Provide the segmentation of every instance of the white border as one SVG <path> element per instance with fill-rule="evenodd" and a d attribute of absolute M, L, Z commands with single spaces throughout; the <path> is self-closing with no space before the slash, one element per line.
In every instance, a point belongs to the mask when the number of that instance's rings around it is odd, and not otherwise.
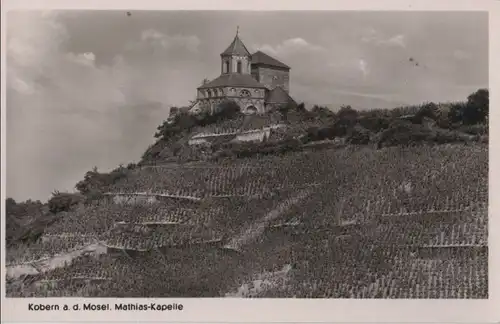
<path fill-rule="evenodd" d="M 500 299 L 497 291 L 500 286 L 498 246 L 500 238 L 499 225 L 493 215 L 500 207 L 500 199 L 495 199 L 500 177 L 493 166 L 500 165 L 497 141 L 500 129 L 490 126 L 490 160 L 489 275 L 489 300 L 410 300 L 268 299 L 119 299 L 120 303 L 133 302 L 183 303 L 183 312 L 105 312 L 27 312 L 27 305 L 31 302 L 70 304 L 88 302 L 114 304 L 117 299 L 46 298 L 42 299 L 5 299 L 5 269 L 2 265 L 2 321 L 65 322 L 76 321 L 123 322 L 134 321 L 197 322 L 291 322 L 299 323 L 314 322 L 435 322 L 457 323 L 470 322 L 476 323 L 500 321 Z M 5 94 L 5 25 L 6 11 L 16 9 L 92 9 L 153 10 L 157 9 L 168 10 L 180 9 L 187 10 L 220 10 L 224 9 L 239 10 L 383 10 L 484 11 L 490 11 L 490 71 L 489 82 L 491 107 L 500 106 L 500 96 L 496 92 L 500 83 L 500 1 L 426 0 L 364 0 L 349 1 L 331 0 L 273 0 L 232 1 L 228 0 L 166 0 L 88 0 L 84 1 L 52 0 L 3 0 L 1 45 L 2 57 L 1 74 L 2 94 Z M 3 215 L 5 197 L 5 96 L 2 95 L 1 128 L 1 206 Z M 499 116 L 500 110 L 490 109 L 490 125 L 500 124 Z M 5 227 L 5 218 L 1 216 L 2 232 Z M 2 238 L 1 243 L 3 253 L 5 243 Z M 4 256 L 2 252 L 2 264 L 5 264 Z"/>

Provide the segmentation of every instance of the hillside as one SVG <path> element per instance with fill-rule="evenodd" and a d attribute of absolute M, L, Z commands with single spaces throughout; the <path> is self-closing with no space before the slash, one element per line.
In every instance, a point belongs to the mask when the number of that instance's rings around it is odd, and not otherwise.
<path fill-rule="evenodd" d="M 252 297 L 373 298 L 488 298 L 488 145 L 475 135 L 468 135 L 457 127 L 448 129 L 423 123 L 422 119 L 405 122 L 396 117 L 375 133 L 356 116 L 326 113 L 319 108 L 312 112 L 293 110 L 274 116 L 249 118 L 233 115 L 216 118 L 210 123 L 188 120 L 182 128 L 178 123 L 159 126 L 158 142 L 147 151 L 141 164 L 120 168 L 109 174 L 90 171 L 78 186 L 86 201 L 72 204 L 47 228 L 35 243 L 20 243 L 8 249 L 7 260 L 10 277 L 7 286 L 7 296 L 189 297 L 247 296 Z M 249 129 L 263 129 L 282 123 L 285 128 L 273 128 L 263 142 L 250 143 L 231 142 L 235 137 L 216 142 L 214 134 L 240 133 Z M 198 134 L 210 140 L 200 148 L 187 142 Z M 327 145 L 309 146 L 326 139 Z M 402 138 L 411 145 L 401 145 Z M 182 152 L 191 152 L 190 159 Z"/>

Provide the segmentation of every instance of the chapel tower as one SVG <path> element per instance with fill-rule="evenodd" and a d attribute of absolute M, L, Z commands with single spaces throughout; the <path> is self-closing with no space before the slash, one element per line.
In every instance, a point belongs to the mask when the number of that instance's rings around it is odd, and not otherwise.
<path fill-rule="evenodd" d="M 244 44 L 239 37 L 239 27 L 238 29 L 235 38 L 226 50 L 220 54 L 221 58 L 221 74 L 229 74 L 233 73 L 244 74 L 251 74 L 251 55 Z"/>

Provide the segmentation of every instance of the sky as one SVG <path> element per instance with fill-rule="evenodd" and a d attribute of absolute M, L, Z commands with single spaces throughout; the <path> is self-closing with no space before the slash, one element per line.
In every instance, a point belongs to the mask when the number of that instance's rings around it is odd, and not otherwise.
<path fill-rule="evenodd" d="M 471 93 L 480 88 L 488 87 L 488 13 L 474 12 L 398 12 L 322 11 L 317 12 L 213 11 L 132 11 L 130 16 L 124 11 L 73 11 L 20 11 L 7 13 L 7 90 L 7 196 L 17 200 L 34 199 L 46 200 L 54 190 L 73 191 L 76 183 L 94 166 L 103 171 L 136 161 L 154 140 L 155 129 L 168 117 L 169 107 L 186 105 L 195 98 L 196 90 L 204 78 L 213 79 L 220 74 L 220 53 L 232 42 L 238 25 L 240 37 L 250 51 L 262 50 L 291 67 L 290 93 L 297 101 L 328 106 L 336 110 L 343 104 L 358 109 L 388 108 L 431 101 L 437 102 L 463 100 Z"/>

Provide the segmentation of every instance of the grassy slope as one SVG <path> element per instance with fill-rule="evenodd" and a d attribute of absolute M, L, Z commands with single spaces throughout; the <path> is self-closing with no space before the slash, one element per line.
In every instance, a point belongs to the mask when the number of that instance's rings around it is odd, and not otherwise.
<path fill-rule="evenodd" d="M 65 224 L 48 231 L 55 235 L 67 231 L 82 234 L 91 233 L 100 240 L 111 240 L 116 236 L 112 230 L 114 222 L 126 219 L 136 221 L 148 215 L 157 214 L 173 217 L 186 208 L 199 211 L 185 221 L 190 225 L 176 230 L 180 237 L 192 237 L 193 233 L 207 232 L 213 236 L 221 235 L 227 239 L 233 238 L 264 217 L 297 190 L 278 190 L 281 182 L 298 187 L 313 183 L 321 183 L 306 200 L 278 215 L 270 224 L 278 224 L 292 219 L 301 221 L 300 231 L 266 231 L 259 238 L 246 244 L 240 253 L 217 249 L 202 249 L 198 246 L 189 250 L 133 257 L 102 256 L 100 260 L 84 261 L 73 265 L 73 273 L 104 273 L 110 280 L 82 285 L 72 281 L 59 281 L 64 289 L 40 291 L 31 286 L 21 290 L 12 286 L 9 295 L 28 294 L 35 291 L 39 294 L 118 296 L 221 296 L 263 271 L 274 271 L 291 262 L 295 265 L 291 287 L 267 290 L 265 296 L 349 297 L 374 286 L 376 274 L 381 272 L 394 277 L 398 273 L 415 273 L 403 265 L 414 264 L 417 268 L 426 262 L 416 259 L 394 265 L 394 255 L 402 255 L 401 260 L 408 260 L 408 252 L 401 248 L 408 235 L 396 236 L 392 233 L 408 233 L 406 228 L 377 225 L 383 219 L 399 213 L 447 209 L 462 210 L 452 221 L 460 231 L 470 231 L 479 227 L 479 234 L 484 235 L 486 230 L 475 223 L 478 213 L 467 212 L 465 208 L 487 202 L 488 156 L 487 145 L 396 148 L 377 150 L 361 147 L 287 154 L 283 157 L 269 157 L 264 160 L 246 160 L 245 165 L 266 167 L 261 172 L 240 167 L 241 161 L 235 162 L 233 170 L 222 173 L 211 165 L 205 169 L 185 169 L 175 173 L 141 169 L 114 189 L 129 192 L 141 187 L 160 191 L 172 190 L 180 184 L 190 183 L 185 189 L 208 195 L 220 193 L 248 193 L 265 192 L 266 196 L 248 200 L 240 198 L 222 199 L 211 198 L 198 205 L 167 200 L 160 202 L 163 212 L 142 207 L 118 207 L 111 204 L 82 208 L 67 215 Z M 418 231 L 421 245 L 426 243 L 429 236 L 442 234 L 433 232 L 443 220 L 429 214 L 427 222 L 410 221 Z M 348 220 L 363 223 L 356 233 L 340 238 L 334 224 Z M 469 261 L 473 268 L 474 284 L 485 285 L 485 262 Z M 55 270 L 42 277 L 47 279 L 68 278 L 71 272 Z M 393 254 L 382 258 L 375 247 L 396 246 Z M 422 287 L 426 277 L 397 285 L 408 287 Z M 162 236 L 160 230 L 135 233 L 139 237 Z M 472 293 L 473 283 L 468 288 L 471 296 L 480 297 L 487 293 L 486 288 Z M 450 291 L 457 290 L 456 282 L 448 281 Z M 49 250 L 53 253 L 60 248 L 55 243 Z M 379 270 L 384 264 L 393 274 Z M 382 284 L 377 284 L 375 291 L 385 289 Z M 383 265 L 371 264 L 374 259 L 380 260 Z M 339 280 L 351 286 L 340 287 Z M 488 220 L 483 211 L 483 224 Z M 223 207 L 214 213 L 214 206 Z M 397 290 L 396 297 L 405 296 Z M 168 262 L 177 258 L 183 262 Z M 360 255 L 353 251 L 367 251 Z M 448 270 L 453 266 L 442 265 Z"/>

